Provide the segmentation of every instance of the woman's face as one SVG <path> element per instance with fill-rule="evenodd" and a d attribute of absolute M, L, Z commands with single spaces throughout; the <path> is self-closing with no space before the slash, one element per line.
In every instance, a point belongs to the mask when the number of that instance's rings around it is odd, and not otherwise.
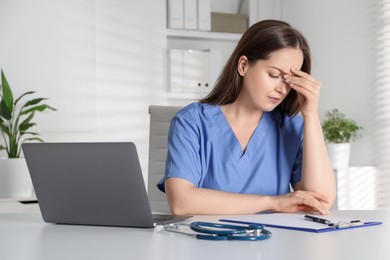
<path fill-rule="evenodd" d="M 259 60 L 249 65 L 247 58 L 245 56 L 241 56 L 238 66 L 238 70 L 241 76 L 243 76 L 243 85 L 240 94 L 239 99 L 243 100 L 247 105 L 251 105 L 264 112 L 271 111 L 281 103 L 291 90 L 289 86 L 285 82 L 283 76 L 285 74 L 291 74 L 291 68 L 300 69 L 303 63 L 303 54 L 300 49 L 292 48 L 285 48 L 271 53 L 267 60 Z"/>

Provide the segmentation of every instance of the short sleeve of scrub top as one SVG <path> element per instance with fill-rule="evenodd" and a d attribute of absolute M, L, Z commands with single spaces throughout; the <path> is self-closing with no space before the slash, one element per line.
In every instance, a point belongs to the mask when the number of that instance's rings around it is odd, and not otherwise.
<path fill-rule="evenodd" d="M 271 195 L 287 194 L 290 190 L 290 183 L 293 187 L 301 178 L 302 165 L 303 121 L 301 116 L 290 117 L 282 114 L 278 111 L 264 113 L 247 146 L 244 153 L 239 142 L 219 106 L 200 103 L 193 103 L 179 111 L 171 122 L 168 138 L 168 150 L 165 175 L 156 186 L 165 193 L 164 181 L 168 178 L 180 178 L 191 182 L 195 187 L 211 189 L 237 193 Z"/>

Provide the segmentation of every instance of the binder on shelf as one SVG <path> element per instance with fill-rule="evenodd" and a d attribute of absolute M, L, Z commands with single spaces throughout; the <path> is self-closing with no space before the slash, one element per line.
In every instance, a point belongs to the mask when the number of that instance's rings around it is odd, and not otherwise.
<path fill-rule="evenodd" d="M 309 221 L 305 218 L 305 214 L 295 213 L 267 213 L 263 214 L 259 214 L 244 216 L 235 217 L 224 219 L 220 219 L 220 221 L 242 224 L 262 224 L 268 227 L 278 228 L 301 231 L 320 233 L 327 232 L 336 231 L 355 228 L 361 228 L 371 226 L 379 225 L 384 223 L 378 221 L 368 221 L 335 217 L 331 216 L 319 216 L 319 218 L 326 218 L 331 224 Z"/>
<path fill-rule="evenodd" d="M 210 0 L 198 0 L 198 30 L 205 31 L 210 31 L 211 29 L 211 5 Z"/>
<path fill-rule="evenodd" d="M 197 14 L 197 0 L 184 0 L 184 29 L 192 30 L 196 30 L 198 29 Z"/>
<path fill-rule="evenodd" d="M 184 66 L 183 62 L 184 56 L 183 50 L 177 49 L 171 49 L 169 50 L 168 51 L 168 61 L 169 77 L 168 81 L 169 87 L 169 92 L 182 92 L 183 84 L 183 74 Z"/>
<path fill-rule="evenodd" d="M 167 19 L 168 17 L 168 28 L 175 29 L 184 29 L 184 0 L 167 0 L 168 12 Z"/>
<path fill-rule="evenodd" d="M 208 93 L 212 88 L 214 80 L 216 80 L 219 70 L 217 69 L 220 62 L 220 54 L 219 50 L 212 49 L 204 50 L 174 49 L 170 49 L 168 52 L 168 66 L 169 72 L 168 76 L 169 92 L 174 93 Z"/>
<path fill-rule="evenodd" d="M 184 66 L 183 75 L 183 87 L 185 92 L 190 92 L 194 93 L 198 92 L 202 92 L 206 93 L 209 92 L 211 83 L 211 50 L 184 50 L 183 61 Z"/>

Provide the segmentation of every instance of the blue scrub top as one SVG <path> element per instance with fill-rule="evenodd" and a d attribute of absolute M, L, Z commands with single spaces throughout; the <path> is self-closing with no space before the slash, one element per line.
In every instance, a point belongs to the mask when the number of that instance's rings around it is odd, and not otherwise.
<path fill-rule="evenodd" d="M 245 153 L 243 153 L 241 146 L 223 113 L 220 106 L 201 103 L 193 103 L 179 111 L 171 122 L 168 138 L 168 150 L 165 176 L 157 185 L 160 190 L 165 192 L 164 182 L 168 178 L 172 177 L 185 179 L 198 187 L 237 193 L 268 195 L 278 195 L 290 192 L 290 182 L 293 187 L 301 178 L 302 164 L 303 120 L 301 116 L 290 117 L 282 114 L 277 110 L 264 113 L 246 148 Z"/>

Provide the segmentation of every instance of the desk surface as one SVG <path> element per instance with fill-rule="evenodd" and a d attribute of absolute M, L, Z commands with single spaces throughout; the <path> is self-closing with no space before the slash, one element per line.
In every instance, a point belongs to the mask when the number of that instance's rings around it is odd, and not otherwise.
<path fill-rule="evenodd" d="M 382 225 L 320 234 L 314 233 L 268 228 L 273 234 L 271 239 L 264 241 L 209 241 L 197 240 L 191 237 L 163 232 L 152 229 L 59 225 L 44 223 L 38 212 L 0 214 L 0 260 L 26 259 L 33 260 L 91 259 L 95 260 L 104 259 L 167 259 L 171 260 L 180 259 L 268 259 L 276 260 L 281 259 L 329 259 L 333 260 L 342 259 L 390 259 L 390 249 L 388 245 L 390 238 L 390 211 L 336 211 L 331 214 L 337 216 L 381 221 L 386 222 Z M 219 220 L 220 216 L 196 216 L 188 221 L 198 220 L 213 221 Z"/>

